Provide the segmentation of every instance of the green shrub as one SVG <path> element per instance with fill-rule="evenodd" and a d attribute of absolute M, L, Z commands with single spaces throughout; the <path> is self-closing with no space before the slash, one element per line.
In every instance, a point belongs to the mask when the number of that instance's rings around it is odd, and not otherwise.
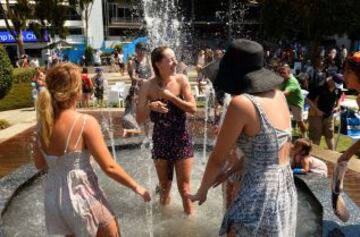
<path fill-rule="evenodd" d="M 4 97 L 8 92 L 11 87 L 12 83 L 12 74 L 13 68 L 10 60 L 7 53 L 1 44 L 0 45 L 0 99 Z"/>
<path fill-rule="evenodd" d="M 86 66 L 91 65 L 93 62 L 93 56 L 94 50 L 89 44 L 85 49 L 84 55 L 85 53 L 86 63 L 85 61 Z"/>
<path fill-rule="evenodd" d="M 31 80 L 35 74 L 35 69 L 33 68 L 15 68 L 13 71 L 13 83 L 31 83 Z"/>
<path fill-rule="evenodd" d="M 0 99 L 0 111 L 3 111 L 17 109 L 28 107 L 32 107 L 33 106 L 32 95 L 32 88 L 31 83 L 27 82 L 28 83 L 17 83 L 13 84 L 10 90 L 6 96 L 2 99 Z"/>
<path fill-rule="evenodd" d="M 9 127 L 10 127 L 10 123 L 6 120 L 4 119 L 0 119 L 0 130 L 5 129 Z"/>

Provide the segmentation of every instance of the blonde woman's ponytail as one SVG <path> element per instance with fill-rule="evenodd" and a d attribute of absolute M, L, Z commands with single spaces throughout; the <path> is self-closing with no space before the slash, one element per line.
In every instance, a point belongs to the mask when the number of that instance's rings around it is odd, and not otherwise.
<path fill-rule="evenodd" d="M 49 146 L 50 140 L 52 133 L 54 122 L 54 109 L 52 103 L 52 98 L 50 93 L 48 89 L 44 87 L 43 87 L 38 95 L 37 99 L 36 100 L 36 108 L 38 121 L 40 125 L 40 136 L 42 140 L 46 146 Z"/>

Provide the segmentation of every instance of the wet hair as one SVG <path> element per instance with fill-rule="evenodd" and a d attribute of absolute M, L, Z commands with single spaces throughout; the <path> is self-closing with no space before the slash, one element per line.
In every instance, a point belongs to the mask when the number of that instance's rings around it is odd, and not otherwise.
<path fill-rule="evenodd" d="M 47 88 L 43 88 L 40 92 L 37 98 L 36 103 L 36 108 L 38 120 L 40 127 L 40 136 L 45 145 L 48 147 L 52 133 L 54 122 L 54 117 L 62 110 L 69 108 L 74 98 L 80 94 L 82 86 L 81 81 L 81 76 L 79 67 L 71 63 L 62 63 L 55 66 L 48 70 L 46 77 L 46 82 Z"/>
<path fill-rule="evenodd" d="M 357 52 L 353 53 L 346 59 L 344 64 L 345 66 L 345 70 L 349 70 L 353 72 L 357 77 L 357 78 L 360 83 L 360 52 Z"/>
<path fill-rule="evenodd" d="M 312 149 L 312 145 L 310 140 L 305 138 L 300 138 L 296 140 L 294 144 L 295 148 L 297 146 L 301 146 L 301 149 L 303 153 L 305 156 L 309 155 Z"/>
<path fill-rule="evenodd" d="M 165 46 L 162 46 L 154 49 L 151 54 L 151 61 L 154 72 L 157 77 L 160 77 L 160 73 L 158 67 L 157 68 L 156 63 L 161 61 L 162 60 L 164 56 L 163 52 L 170 47 Z"/>

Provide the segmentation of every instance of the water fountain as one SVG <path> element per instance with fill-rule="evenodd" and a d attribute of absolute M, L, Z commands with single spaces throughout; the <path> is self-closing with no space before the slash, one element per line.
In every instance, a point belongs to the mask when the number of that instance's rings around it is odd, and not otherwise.
<path fill-rule="evenodd" d="M 181 52 L 182 40 L 184 36 L 183 28 L 182 19 L 177 10 L 177 0 L 159 0 L 155 1 L 151 0 L 141 0 L 142 4 L 142 8 L 144 12 L 144 18 L 146 23 L 146 27 L 150 45 L 152 49 L 159 46 L 165 45 L 170 47 L 176 52 Z"/>
<path fill-rule="evenodd" d="M 142 184 L 149 187 L 154 201 L 150 205 L 144 203 L 133 192 L 122 187 L 104 175 L 97 166 L 96 170 L 101 184 L 115 212 L 120 218 L 123 236 L 130 236 L 139 237 L 146 236 L 167 237 L 190 236 L 188 237 L 218 236 L 218 230 L 222 217 L 222 204 L 220 187 L 209 192 L 208 201 L 196 210 L 196 214 L 189 218 L 182 215 L 182 201 L 175 187 L 172 190 L 173 203 L 167 208 L 161 208 L 158 203 L 154 194 L 156 175 L 149 153 L 150 142 L 148 138 L 143 141 L 135 142 L 128 140 L 121 140 L 122 146 L 113 137 L 113 125 L 111 113 L 107 119 L 103 112 L 104 127 L 108 130 L 110 139 L 109 144 L 115 156 L 119 157 L 118 162 L 133 176 Z M 8 196 L 5 200 L 0 199 L 0 208 L 2 216 L 0 224 L 0 236 L 46 236 L 44 220 L 42 182 L 43 176 L 36 178 L 38 174 L 30 164 L 21 170 L 17 171 L 10 176 L 0 180 L 0 197 Z M 299 208 L 297 237 L 327 235 L 336 227 L 347 234 L 346 229 L 353 228 L 354 233 L 359 233 L 355 226 L 360 224 L 360 210 L 347 198 L 347 202 L 351 206 L 352 218 L 347 224 L 341 223 L 334 217 L 330 218 L 331 204 L 325 201 L 329 199 L 326 186 L 321 186 L 317 183 L 315 189 L 311 181 L 303 179 L 297 179 L 297 184 L 299 195 Z M 152 47 L 162 44 L 166 44 L 175 49 L 181 48 L 181 25 L 179 20 L 171 14 L 176 14 L 175 0 L 170 1 L 162 0 L 157 1 L 147 0 L 141 0 L 144 6 L 145 18 L 150 27 L 149 36 Z M 194 144 L 203 151 L 196 153 L 192 179 L 193 187 L 198 187 L 204 170 L 203 160 L 207 157 L 205 145 L 211 142 L 204 132 L 204 144 Z M 314 189 L 323 190 L 323 199 L 318 197 Z M 206 108 L 205 123 L 208 117 L 208 108 Z M 155 8 L 153 4 L 160 4 L 161 8 Z M 134 149 L 127 148 L 131 145 L 138 148 Z M 162 22 L 170 22 L 168 26 Z M 203 134 L 194 134 L 198 137 Z M 9 196 L 10 189 L 13 193 Z M 356 235 L 346 234 L 351 237 Z M 153 15 L 158 11 L 159 15 Z M 332 230 L 330 225 L 335 226 Z"/>

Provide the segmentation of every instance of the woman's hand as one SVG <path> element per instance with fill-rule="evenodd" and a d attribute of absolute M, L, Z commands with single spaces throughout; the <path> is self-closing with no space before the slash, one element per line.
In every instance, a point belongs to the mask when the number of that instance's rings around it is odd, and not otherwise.
<path fill-rule="evenodd" d="M 161 113 L 167 113 L 168 111 L 167 104 L 164 103 L 160 101 L 153 101 L 148 104 L 150 110 Z"/>
<path fill-rule="evenodd" d="M 235 170 L 230 168 L 230 169 L 225 170 L 219 174 L 216 178 L 214 183 L 212 187 L 214 188 L 221 184 L 229 178 L 235 171 Z"/>
<path fill-rule="evenodd" d="M 195 195 L 187 194 L 187 197 L 193 202 L 197 202 L 198 200 L 199 204 L 200 205 L 201 205 L 206 201 L 207 197 L 207 192 L 201 192 L 199 189 L 198 191 Z"/>
<path fill-rule="evenodd" d="M 151 201 L 151 197 L 149 192 L 144 188 L 141 186 L 137 186 L 134 191 L 138 194 L 143 198 L 144 202 L 148 202 Z"/>
<path fill-rule="evenodd" d="M 169 100 L 174 97 L 174 94 L 170 91 L 167 89 L 160 89 L 159 87 L 159 91 L 158 93 L 159 97 L 164 99 Z"/>

